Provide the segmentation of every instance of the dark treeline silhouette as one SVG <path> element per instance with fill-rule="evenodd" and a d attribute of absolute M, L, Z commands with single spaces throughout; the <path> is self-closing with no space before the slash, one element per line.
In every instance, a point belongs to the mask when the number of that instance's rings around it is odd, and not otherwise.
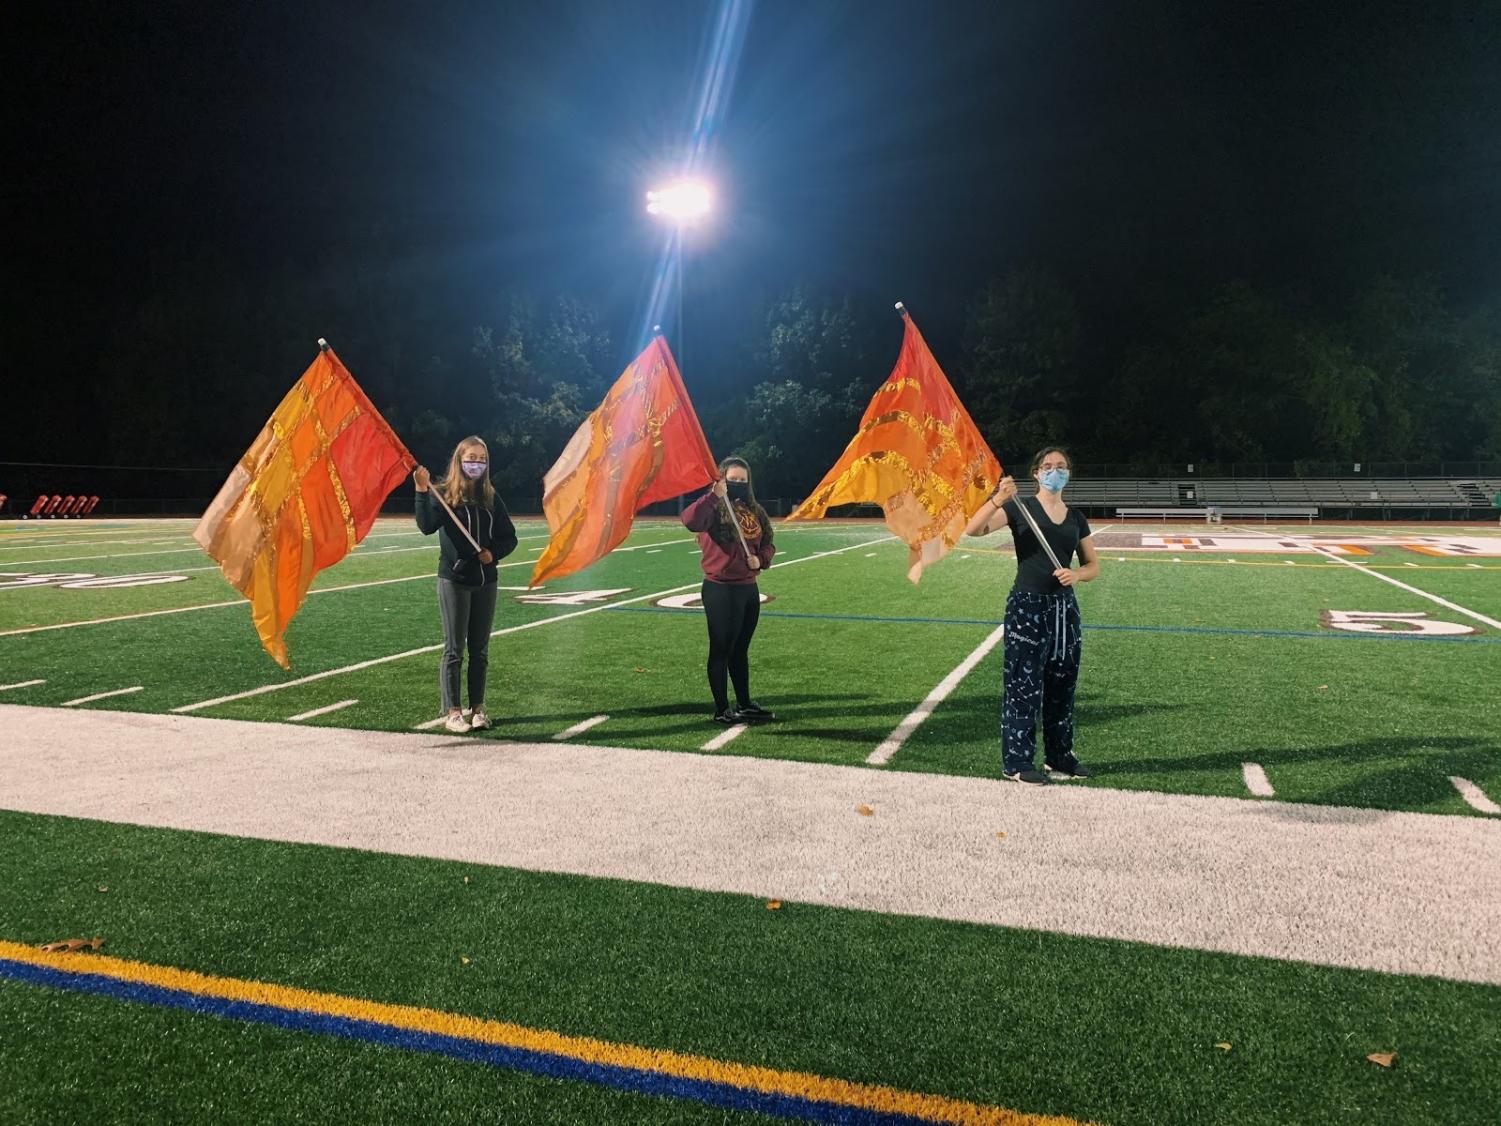
<path fill-rule="evenodd" d="M 1335 308 L 1302 294 L 1231 282 L 1177 299 L 1135 298 L 1128 317 L 1096 299 L 1094 314 L 1062 277 L 1042 268 L 1018 268 L 989 282 L 967 305 L 933 321 L 963 328 L 929 336 L 929 342 L 998 456 L 1015 468 L 1046 441 L 1066 443 L 1080 461 L 1130 464 L 1501 459 L 1501 302 L 1457 309 L 1436 281 L 1378 276 Z M 128 465 L 230 465 L 313 354 L 305 325 L 317 324 L 420 459 L 439 466 L 456 439 L 475 431 L 489 442 L 501 492 L 523 501 L 540 496 L 540 477 L 639 343 L 583 297 L 512 290 L 455 312 L 436 296 L 443 290 L 405 273 L 342 264 L 292 270 L 253 285 L 204 263 L 175 269 L 103 332 L 100 352 L 75 361 L 90 370 L 66 400 L 68 446 L 88 448 L 88 460 Z M 741 454 L 755 465 L 763 495 L 801 498 L 840 454 L 873 390 L 893 363 L 901 329 L 885 296 L 794 287 L 760 302 L 708 345 L 691 337 L 683 371 L 716 455 Z M 71 460 L 17 434 L 11 457 Z"/>

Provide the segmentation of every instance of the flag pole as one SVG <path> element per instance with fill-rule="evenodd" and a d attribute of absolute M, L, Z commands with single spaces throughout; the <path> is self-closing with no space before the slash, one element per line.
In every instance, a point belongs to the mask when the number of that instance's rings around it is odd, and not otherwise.
<path fill-rule="evenodd" d="M 737 538 L 748 563 L 753 557 L 738 520 L 728 497 L 719 497 L 721 507 L 725 515 L 736 532 Z M 654 335 L 662 335 L 661 324 L 654 324 L 652 330 Z M 679 328 L 681 332 L 681 314 Z"/>
<path fill-rule="evenodd" d="M 1034 534 L 1042 545 L 1055 570 L 1063 569 L 1063 565 L 1059 561 L 1050 544 L 1042 532 L 1035 519 L 1025 505 L 1023 498 L 1017 497 L 1017 507 L 1022 513 Z"/>

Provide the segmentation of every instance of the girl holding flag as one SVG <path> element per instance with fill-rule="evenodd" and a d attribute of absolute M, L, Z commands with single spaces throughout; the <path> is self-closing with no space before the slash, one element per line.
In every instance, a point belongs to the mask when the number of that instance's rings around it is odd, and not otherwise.
<path fill-rule="evenodd" d="M 709 634 L 708 678 L 715 705 L 714 721 L 727 726 L 742 722 L 773 720 L 775 716 L 752 699 L 749 688 L 748 650 L 758 622 L 760 598 L 756 575 L 771 564 L 775 551 L 769 516 L 754 496 L 749 466 L 742 458 L 729 457 L 719 464 L 719 477 L 709 491 L 682 511 L 682 524 L 698 534 L 704 578 L 701 595 Z M 738 705 L 730 708 L 726 679 L 733 684 Z"/>
<path fill-rule="evenodd" d="M 412 476 L 416 490 L 415 523 L 424 534 L 441 533 L 437 588 L 444 639 L 439 681 L 442 704 L 447 712 L 446 729 L 460 734 L 490 726 L 484 706 L 489 641 L 497 600 L 497 562 L 517 547 L 517 534 L 505 506 L 495 492 L 488 474 L 488 447 L 478 436 L 470 436 L 456 445 L 445 477 L 435 488 L 427 468 L 418 465 Z M 460 705 L 460 674 L 466 643 L 469 657 L 467 688 L 472 717 L 466 719 Z"/>
<path fill-rule="evenodd" d="M 1070 476 L 1070 460 L 1064 450 L 1049 446 L 1035 455 L 1030 468 L 1040 487 L 1036 498 L 1017 500 L 1014 480 L 1007 476 L 970 521 L 965 534 L 981 537 L 1009 525 L 1018 562 L 1016 578 L 1006 604 L 1004 646 L 1004 683 L 1001 719 L 1003 780 L 1042 784 L 1051 778 L 1074 779 L 1091 775 L 1073 754 L 1073 703 L 1082 649 L 1081 622 L 1073 586 L 1098 577 L 1098 559 L 1085 516 L 1066 505 L 1061 494 Z M 1035 770 L 1035 731 L 1039 709 L 1042 715 L 1045 773 Z M 1082 566 L 1070 567 L 1076 553 Z"/>

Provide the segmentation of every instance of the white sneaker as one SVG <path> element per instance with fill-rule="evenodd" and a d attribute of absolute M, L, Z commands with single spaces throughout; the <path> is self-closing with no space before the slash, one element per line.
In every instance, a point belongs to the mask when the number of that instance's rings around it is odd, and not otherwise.
<path fill-rule="evenodd" d="M 482 730 L 490 727 L 491 723 L 486 713 L 483 709 L 475 709 L 472 715 L 471 724 L 471 730 Z"/>
<path fill-rule="evenodd" d="M 469 721 L 459 714 L 450 714 L 443 726 L 445 729 L 451 732 L 460 734 L 467 733 L 472 729 Z"/>

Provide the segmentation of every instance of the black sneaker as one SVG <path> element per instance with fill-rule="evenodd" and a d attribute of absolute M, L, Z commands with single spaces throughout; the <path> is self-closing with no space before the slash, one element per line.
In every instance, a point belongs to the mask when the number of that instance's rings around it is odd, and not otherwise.
<path fill-rule="evenodd" d="M 1032 784 L 1046 784 L 1049 780 L 1048 776 L 1034 769 L 1027 769 L 1018 771 L 1003 771 L 1001 776 L 1004 781 Z"/>
<path fill-rule="evenodd" d="M 1044 769 L 1051 777 L 1063 780 L 1083 779 L 1091 777 L 1091 771 L 1082 764 L 1072 754 L 1066 758 L 1055 762 L 1050 761 L 1045 763 Z"/>
<path fill-rule="evenodd" d="M 763 722 L 775 720 L 775 714 L 752 701 L 748 704 L 736 707 L 736 711 L 740 719 L 752 722 Z"/>
<path fill-rule="evenodd" d="M 740 718 L 734 709 L 727 707 L 716 712 L 713 717 L 713 722 L 726 726 L 732 726 L 740 722 Z"/>

